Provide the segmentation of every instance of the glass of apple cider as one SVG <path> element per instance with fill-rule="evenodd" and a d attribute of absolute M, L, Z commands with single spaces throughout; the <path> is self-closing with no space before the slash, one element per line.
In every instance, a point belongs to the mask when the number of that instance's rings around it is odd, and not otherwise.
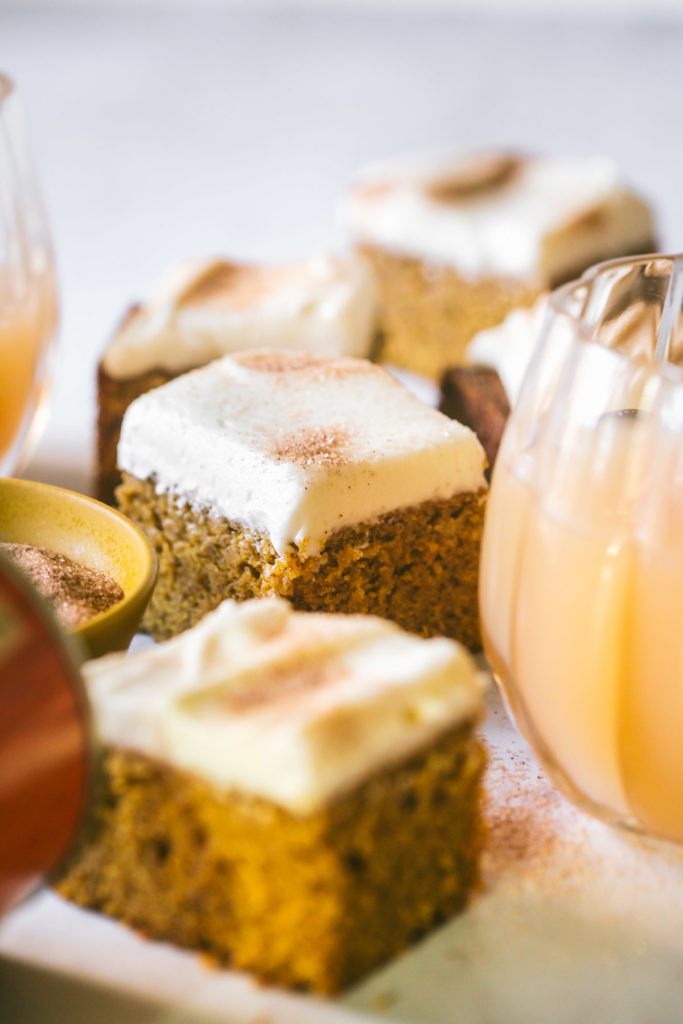
<path fill-rule="evenodd" d="M 57 307 L 53 256 L 48 228 L 25 137 L 19 98 L 12 81 L 0 72 L 0 477 L 17 471 L 28 454 L 43 424 L 51 372 L 51 356 L 56 335 Z"/>
<path fill-rule="evenodd" d="M 604 820 L 683 842 L 683 281 L 683 256 L 650 255 L 601 264 L 552 295 L 546 319 L 517 404 L 511 416 L 493 474 L 484 535 L 480 581 L 480 603 L 487 656 L 517 722 L 555 782 L 577 803 Z"/>

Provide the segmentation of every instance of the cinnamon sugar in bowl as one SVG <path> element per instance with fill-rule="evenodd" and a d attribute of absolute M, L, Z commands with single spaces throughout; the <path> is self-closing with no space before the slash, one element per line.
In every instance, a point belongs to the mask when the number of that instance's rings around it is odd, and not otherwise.
<path fill-rule="evenodd" d="M 0 479 L 0 544 L 27 545 L 52 553 L 61 561 L 69 560 L 95 575 L 106 577 L 124 595 L 106 607 L 94 605 L 94 615 L 73 617 L 67 631 L 79 639 L 88 657 L 96 657 L 107 652 L 127 647 L 138 626 L 153 590 L 157 571 L 156 557 L 144 535 L 134 524 L 119 512 L 87 496 L 45 484 L 15 479 Z"/>

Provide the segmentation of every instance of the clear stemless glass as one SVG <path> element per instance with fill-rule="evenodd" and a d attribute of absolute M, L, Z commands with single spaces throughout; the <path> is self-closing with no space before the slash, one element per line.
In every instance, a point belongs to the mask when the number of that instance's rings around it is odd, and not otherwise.
<path fill-rule="evenodd" d="M 72 846 L 90 798 L 94 752 L 92 748 L 90 721 L 83 685 L 71 651 L 47 607 L 40 604 L 33 589 L 0 552 L 0 916 L 27 897 L 59 866 Z"/>
<path fill-rule="evenodd" d="M 574 801 L 603 820 L 683 842 L 683 356 L 683 257 L 653 255 L 603 264 L 553 294 L 533 359 L 508 426 L 494 470 L 483 542 L 480 595 L 486 653 L 518 724 L 551 776 Z"/>
<path fill-rule="evenodd" d="M 51 370 L 51 356 L 56 335 L 57 307 L 53 258 L 48 228 L 25 137 L 19 100 L 13 83 L 0 72 L 0 477 L 16 471 L 27 456 L 43 425 Z"/>

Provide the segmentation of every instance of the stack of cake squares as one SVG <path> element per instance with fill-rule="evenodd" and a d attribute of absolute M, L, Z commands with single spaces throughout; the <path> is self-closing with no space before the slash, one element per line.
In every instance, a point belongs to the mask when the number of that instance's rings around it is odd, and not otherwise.
<path fill-rule="evenodd" d="M 548 290 L 599 260 L 655 248 L 651 210 L 604 160 L 545 158 L 496 153 L 466 157 L 445 154 L 377 165 L 359 174 L 343 203 L 343 216 L 356 251 L 273 267 L 214 260 L 182 268 L 148 303 L 129 310 L 102 357 L 98 373 L 98 491 L 143 528 L 159 556 L 160 575 L 144 626 L 160 643 L 133 656 L 110 655 L 83 670 L 103 753 L 98 796 L 80 844 L 58 884 L 63 896 L 113 916 L 147 935 L 206 953 L 275 984 L 327 993 L 349 985 L 461 909 L 476 886 L 482 836 L 480 806 L 484 754 L 476 734 L 485 682 L 470 654 L 480 647 L 476 586 L 489 469 L 538 331 Z M 444 382 L 439 412 L 396 379 L 395 368 Z"/>

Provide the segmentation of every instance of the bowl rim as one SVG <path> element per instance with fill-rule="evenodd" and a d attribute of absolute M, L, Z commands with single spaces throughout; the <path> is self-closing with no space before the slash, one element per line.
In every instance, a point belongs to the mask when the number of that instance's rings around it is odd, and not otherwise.
<path fill-rule="evenodd" d="M 85 505 L 97 509 L 97 514 L 118 521 L 137 542 L 140 556 L 140 578 L 136 585 L 122 599 L 78 626 L 62 630 L 69 636 L 76 637 L 87 647 L 90 636 L 98 634 L 103 625 L 114 623 L 118 619 L 126 616 L 131 605 L 138 603 L 145 604 L 152 592 L 158 573 L 158 558 L 149 540 L 142 530 L 131 520 L 118 510 L 89 495 L 52 484 L 15 477 L 0 477 L 0 500 L 4 489 L 9 489 L 19 493 L 42 491 L 57 495 L 58 499 Z"/>

